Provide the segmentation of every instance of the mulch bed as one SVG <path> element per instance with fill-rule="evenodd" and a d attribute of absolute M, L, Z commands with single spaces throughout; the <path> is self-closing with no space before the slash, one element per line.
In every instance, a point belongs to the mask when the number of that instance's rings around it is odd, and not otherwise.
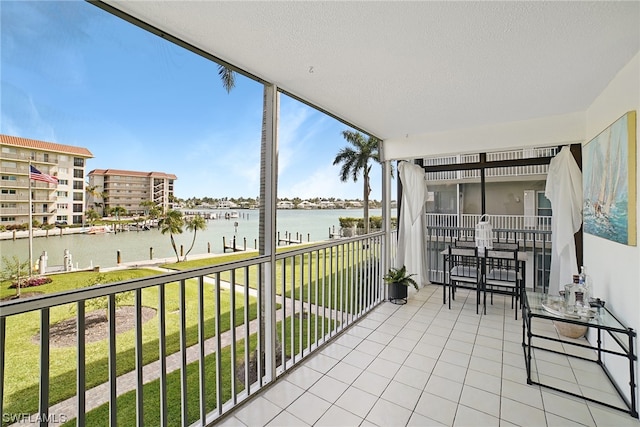
<path fill-rule="evenodd" d="M 76 333 L 77 334 L 76 316 L 57 323 L 50 326 L 50 346 L 57 348 L 75 346 L 77 345 Z M 108 338 L 108 323 L 105 309 L 100 309 L 85 314 L 85 341 L 87 344 L 103 340 Z M 116 333 L 119 334 L 135 328 L 135 307 L 131 306 L 123 306 L 116 309 Z M 156 313 L 155 309 L 147 307 L 141 307 L 142 322 L 144 323 L 155 317 Z M 40 335 L 35 335 L 32 339 L 35 343 L 40 343 Z"/>

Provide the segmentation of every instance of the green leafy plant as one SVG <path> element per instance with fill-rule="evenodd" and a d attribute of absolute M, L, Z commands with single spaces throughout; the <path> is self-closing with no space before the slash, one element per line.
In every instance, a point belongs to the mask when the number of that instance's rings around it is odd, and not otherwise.
<path fill-rule="evenodd" d="M 415 280 L 411 278 L 416 274 L 407 274 L 406 270 L 406 266 L 403 265 L 400 269 L 390 268 L 388 273 L 383 276 L 385 283 L 390 284 L 396 284 L 406 286 L 412 285 L 417 290 L 419 290 L 419 287 Z"/>

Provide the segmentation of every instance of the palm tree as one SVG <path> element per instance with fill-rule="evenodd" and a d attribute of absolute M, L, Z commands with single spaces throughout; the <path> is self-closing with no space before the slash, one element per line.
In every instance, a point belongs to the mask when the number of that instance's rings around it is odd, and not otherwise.
<path fill-rule="evenodd" d="M 86 218 L 90 225 L 94 225 L 92 224 L 97 220 L 101 218 L 100 214 L 96 211 L 93 209 L 89 209 L 86 213 Z"/>
<path fill-rule="evenodd" d="M 204 230 L 207 228 L 207 224 L 204 218 L 200 215 L 196 215 L 186 221 L 186 227 L 188 231 L 193 231 L 193 239 L 190 247 L 184 256 L 183 261 L 187 261 L 187 256 L 191 251 L 195 243 L 197 231 L 200 230 Z"/>
<path fill-rule="evenodd" d="M 125 207 L 120 206 L 116 206 L 111 210 L 111 214 L 116 216 L 116 229 L 121 222 L 121 218 L 126 215 L 127 211 Z M 116 231 L 118 230 L 113 230 Z"/>
<path fill-rule="evenodd" d="M 380 163 L 379 152 L 379 146 L 380 140 L 371 136 L 365 139 L 364 135 L 356 131 L 345 130 L 341 133 L 345 139 L 351 146 L 344 147 L 339 151 L 334 160 L 333 165 L 341 164 L 340 175 L 341 182 L 346 182 L 351 178 L 356 183 L 361 172 L 364 179 L 364 219 L 365 233 L 369 233 L 369 196 L 371 191 L 369 174 L 371 169 L 370 160 Z"/>
<path fill-rule="evenodd" d="M 184 220 L 180 211 L 172 210 L 168 210 L 163 218 L 159 222 L 160 229 L 162 234 L 169 233 L 172 246 L 177 258 L 177 262 L 181 262 L 180 261 L 177 248 L 173 235 L 176 234 L 181 234 L 183 231 Z"/>
<path fill-rule="evenodd" d="M 102 202 L 97 201 L 98 198 L 103 200 L 106 194 L 105 192 L 99 191 L 100 187 L 96 185 L 93 186 L 86 186 L 85 190 L 87 194 L 87 195 L 92 197 L 93 199 L 93 205 L 97 208 L 102 208 L 103 204 Z M 87 203 L 88 205 L 89 198 L 90 197 L 87 197 Z M 87 206 L 88 210 L 89 206 Z"/>
<path fill-rule="evenodd" d="M 235 74 L 233 70 L 222 65 L 218 65 L 218 75 L 220 76 L 223 86 L 228 93 L 235 87 Z"/>

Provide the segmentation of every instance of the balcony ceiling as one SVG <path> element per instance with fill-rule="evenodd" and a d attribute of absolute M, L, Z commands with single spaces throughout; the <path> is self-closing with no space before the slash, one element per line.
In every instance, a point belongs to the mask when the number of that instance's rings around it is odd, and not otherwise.
<path fill-rule="evenodd" d="M 618 72 L 640 49 L 640 2 L 325 2 L 147 1 L 143 2 L 109 1 L 111 5 L 153 26 L 287 91 L 381 138 L 393 138 L 578 112 L 585 110 Z"/>

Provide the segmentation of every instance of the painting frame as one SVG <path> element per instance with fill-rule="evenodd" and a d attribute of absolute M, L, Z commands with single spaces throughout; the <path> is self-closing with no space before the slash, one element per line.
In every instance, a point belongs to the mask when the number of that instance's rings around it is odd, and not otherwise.
<path fill-rule="evenodd" d="M 583 193 L 583 224 L 585 233 L 630 246 L 637 246 L 637 212 L 636 203 L 637 197 L 636 124 L 637 116 L 636 111 L 628 111 L 582 147 Z"/>

